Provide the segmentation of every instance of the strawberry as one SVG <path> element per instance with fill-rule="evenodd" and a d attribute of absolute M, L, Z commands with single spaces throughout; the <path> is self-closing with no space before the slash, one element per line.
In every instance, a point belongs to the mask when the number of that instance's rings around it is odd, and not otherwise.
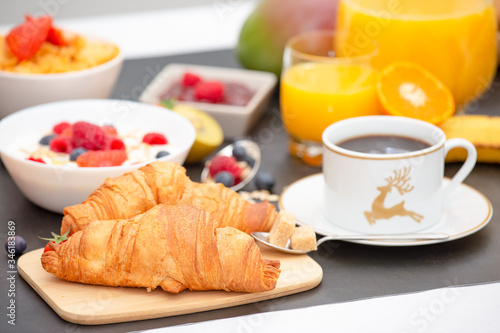
<path fill-rule="evenodd" d="M 78 156 L 76 162 L 79 167 L 97 167 L 116 166 L 120 166 L 127 158 L 127 154 L 125 150 L 103 150 L 101 151 L 89 151 Z"/>
<path fill-rule="evenodd" d="M 217 103 L 222 101 L 224 97 L 225 86 L 222 82 L 216 81 L 205 81 L 197 84 L 194 91 L 194 95 L 197 100 L 212 103 Z"/>
<path fill-rule="evenodd" d="M 187 72 L 183 75 L 182 84 L 185 87 L 193 87 L 198 83 L 201 81 L 201 77 L 195 74 L 194 74 Z"/>
<path fill-rule="evenodd" d="M 50 251 L 54 251 L 58 246 L 58 245 L 63 243 L 69 239 L 68 235 L 71 229 L 71 226 L 64 234 L 60 236 L 51 231 L 51 233 L 53 237 L 51 238 L 46 238 L 38 237 L 41 239 L 49 241 L 46 245 L 44 249 L 44 252 Z"/>
<path fill-rule="evenodd" d="M 24 23 L 13 28 L 6 37 L 6 42 L 11 52 L 20 60 L 28 60 L 36 54 L 40 47 L 47 37 L 52 24 L 52 18 L 49 16 L 42 16 L 38 18 L 34 18 L 28 15 L 26 15 Z"/>
<path fill-rule="evenodd" d="M 28 160 L 40 163 L 46 164 L 43 160 L 43 159 L 30 156 L 30 157 L 26 159 Z"/>
<path fill-rule="evenodd" d="M 58 46 L 66 46 L 69 44 L 68 43 L 65 39 L 61 30 L 53 26 L 49 29 L 48 34 L 46 40 L 48 42 Z"/>
<path fill-rule="evenodd" d="M 145 134 L 142 141 L 151 145 L 161 145 L 166 144 L 169 142 L 168 141 L 164 135 L 160 133 L 152 132 Z"/>
<path fill-rule="evenodd" d="M 44 253 L 49 251 L 53 251 L 55 250 L 50 247 L 50 246 L 52 242 L 48 242 L 50 243 L 47 243 L 44 249 Z"/>

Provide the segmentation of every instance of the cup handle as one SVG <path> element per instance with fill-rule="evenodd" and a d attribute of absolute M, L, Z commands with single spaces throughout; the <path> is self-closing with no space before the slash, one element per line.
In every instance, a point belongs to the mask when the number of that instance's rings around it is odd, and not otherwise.
<path fill-rule="evenodd" d="M 467 157 L 464 163 L 460 169 L 452 179 L 450 183 L 444 188 L 443 193 L 443 200 L 445 200 L 449 195 L 459 184 L 463 182 L 470 173 L 474 167 L 476 163 L 477 157 L 477 152 L 475 146 L 470 142 L 464 139 L 460 138 L 454 138 L 446 141 L 444 147 L 444 156 L 446 156 L 451 149 L 456 148 L 463 148 L 467 150 Z"/>

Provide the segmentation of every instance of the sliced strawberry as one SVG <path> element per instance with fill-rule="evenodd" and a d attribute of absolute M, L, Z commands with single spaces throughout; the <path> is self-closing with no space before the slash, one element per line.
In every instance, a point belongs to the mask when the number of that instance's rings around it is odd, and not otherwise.
<path fill-rule="evenodd" d="M 30 156 L 30 157 L 26 159 L 32 161 L 36 162 L 46 164 L 44 160 L 43 162 L 43 159 Z"/>
<path fill-rule="evenodd" d="M 27 60 L 34 56 L 47 37 L 52 24 L 52 18 L 49 16 L 42 16 L 38 18 L 34 18 L 28 15 L 26 15 L 24 23 L 13 28 L 6 37 L 6 43 L 13 54 L 20 60 Z"/>
<path fill-rule="evenodd" d="M 80 167 L 95 167 L 118 166 L 122 165 L 127 159 L 127 154 L 125 150 L 102 150 L 100 151 L 89 151 L 78 156 L 77 161 L 77 165 Z"/>
<path fill-rule="evenodd" d="M 49 29 L 49 31 L 46 40 L 51 43 L 58 46 L 67 46 L 69 42 L 65 40 L 62 30 L 59 29 L 53 26 Z"/>
<path fill-rule="evenodd" d="M 161 145 L 166 144 L 169 142 L 168 141 L 164 135 L 160 133 L 152 132 L 145 134 L 142 141 L 151 145 Z"/>

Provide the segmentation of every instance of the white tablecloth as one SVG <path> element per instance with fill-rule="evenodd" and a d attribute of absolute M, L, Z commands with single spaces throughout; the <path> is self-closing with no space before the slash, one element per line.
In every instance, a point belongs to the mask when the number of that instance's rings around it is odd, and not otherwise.
<path fill-rule="evenodd" d="M 282 311 L 260 313 L 251 315 L 158 329 L 147 331 L 149 333 L 163 333 L 174 332 L 178 333 L 241 332 L 379 332 L 396 332 L 400 333 L 423 332 L 484 333 L 500 333 L 500 283 L 490 283 L 478 285 L 444 288 L 409 294 L 381 297 L 363 300 Z"/>

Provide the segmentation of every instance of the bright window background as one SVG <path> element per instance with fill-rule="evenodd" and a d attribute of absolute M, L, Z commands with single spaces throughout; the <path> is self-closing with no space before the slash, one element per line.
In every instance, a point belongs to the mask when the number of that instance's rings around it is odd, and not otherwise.
<path fill-rule="evenodd" d="M 257 0 L 101 0 L 0 0 L 0 32 L 7 32 L 13 25 L 21 22 L 25 13 L 36 15 L 49 14 L 53 16 L 57 25 L 65 29 L 110 40 L 120 45 L 127 59 L 231 48 L 235 46 L 243 22 L 256 5 Z"/>

